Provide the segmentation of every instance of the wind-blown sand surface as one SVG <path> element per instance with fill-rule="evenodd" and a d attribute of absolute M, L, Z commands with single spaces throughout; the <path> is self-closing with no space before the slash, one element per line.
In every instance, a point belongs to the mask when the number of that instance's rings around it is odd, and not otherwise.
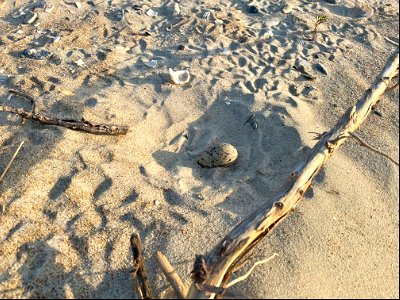
<path fill-rule="evenodd" d="M 224 0 L 180 1 L 181 15 L 174 16 L 174 1 L 81 1 L 81 8 L 59 1 L 47 0 L 48 7 L 56 5 L 52 13 L 36 8 L 39 18 L 35 25 L 21 25 L 21 18 L 11 16 L 21 7 L 30 9 L 35 1 L 21 1 L 16 9 L 9 0 L 0 11 L 0 78 L 6 74 L 21 75 L 0 82 L 0 104 L 29 108 L 26 100 L 9 96 L 8 89 L 16 89 L 36 97 L 38 110 L 60 118 L 86 119 L 92 122 L 127 125 L 131 129 L 125 137 L 98 136 L 44 125 L 4 113 L 0 113 L 0 174 L 22 140 L 26 143 L 0 187 L 0 202 L 5 208 L 0 220 L 0 298 L 33 298 L 130 298 L 134 297 L 130 275 L 133 260 L 128 239 L 133 232 L 139 233 L 143 241 L 146 265 L 155 297 L 175 297 L 152 256 L 157 251 L 163 252 L 188 285 L 195 254 L 205 254 L 236 225 L 265 201 L 269 201 L 298 163 L 307 156 L 315 142 L 310 132 L 323 132 L 330 129 L 347 109 L 358 101 L 379 73 L 398 42 L 399 0 L 363 1 L 375 10 L 371 18 L 363 18 L 362 1 L 291 1 L 294 11 L 283 14 L 284 1 L 254 1 Z M 236 288 L 249 297 L 286 298 L 399 298 L 399 169 L 389 161 L 350 140 L 328 163 L 298 209 L 256 248 L 252 256 L 252 262 L 278 252 L 279 256 L 257 270 Z M 399 96 L 397 90 L 385 96 L 357 134 L 392 157 L 399 157 Z M 196 156 L 212 141 L 228 142 L 238 148 L 239 162 L 230 168 L 204 169 L 196 163 Z M 312 66 L 319 62 L 326 68 L 328 76 L 313 70 L 318 79 L 309 82 L 292 67 L 300 58 Z M 185 86 L 170 85 L 167 68 L 190 70 L 193 80 Z M 49 49 L 57 58 L 38 60 L 19 57 L 26 48 Z M 317 41 L 308 41 L 317 15 L 327 15 L 328 21 L 321 25 Z M 257 130 L 245 122 L 253 113 L 258 124 Z M 125 22 L 116 19 L 119 7 L 125 9 Z M 249 4 L 261 9 L 256 15 L 248 13 Z M 145 15 L 149 7 L 159 13 L 155 18 Z M 153 70 L 144 64 L 154 59 L 159 62 Z M 201 18 L 207 10 L 211 13 L 208 19 Z M 152 32 L 149 36 L 137 35 L 146 31 Z M 141 11 L 134 10 L 134 3 L 141 7 Z M 77 66 L 80 58 L 86 64 Z"/>

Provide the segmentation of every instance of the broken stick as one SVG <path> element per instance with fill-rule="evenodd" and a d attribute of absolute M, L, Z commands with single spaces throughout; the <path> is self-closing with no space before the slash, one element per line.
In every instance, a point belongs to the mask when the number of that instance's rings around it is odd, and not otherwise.
<path fill-rule="evenodd" d="M 307 160 L 300 164 L 291 175 L 288 182 L 272 200 L 272 208 L 269 201 L 249 216 L 236 227 L 206 256 L 197 256 L 193 272 L 193 282 L 189 291 L 188 298 L 207 298 L 211 299 L 216 297 L 216 293 L 208 291 L 202 287 L 213 287 L 218 290 L 228 282 L 231 272 L 247 253 L 252 250 L 255 246 L 294 210 L 313 181 L 326 162 L 364 121 L 370 114 L 374 106 L 385 92 L 396 73 L 399 66 L 399 52 L 398 50 L 390 57 L 384 69 L 358 103 L 347 111 L 331 131 L 323 135 L 313 149 Z"/>
<path fill-rule="evenodd" d="M 59 119 L 51 117 L 41 113 L 32 112 L 21 108 L 16 108 L 4 105 L 0 105 L 0 112 L 6 112 L 18 115 L 25 119 L 30 119 L 41 123 L 46 125 L 50 125 L 61 126 L 73 130 L 77 131 L 81 131 L 93 134 L 102 135 L 122 135 L 127 133 L 129 129 L 127 126 L 108 125 L 102 124 L 93 124 L 83 119 L 81 121 L 66 119 Z"/>
<path fill-rule="evenodd" d="M 156 258 L 163 273 L 166 277 L 169 282 L 178 295 L 180 299 L 186 299 L 187 293 L 188 293 L 188 289 L 184 284 L 179 276 L 171 265 L 167 259 L 162 253 L 158 251 L 156 254 Z"/>
<path fill-rule="evenodd" d="M 142 253 L 142 245 L 141 240 L 139 235 L 134 233 L 131 237 L 130 241 L 133 254 L 133 259 L 134 269 L 131 274 L 133 279 L 133 283 L 135 290 L 136 295 L 141 299 L 152 299 L 152 295 L 149 282 L 147 276 L 144 264 L 144 261 Z"/>

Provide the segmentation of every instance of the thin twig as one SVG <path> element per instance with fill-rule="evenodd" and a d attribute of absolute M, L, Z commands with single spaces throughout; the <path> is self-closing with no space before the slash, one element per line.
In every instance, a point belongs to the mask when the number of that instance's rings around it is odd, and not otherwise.
<path fill-rule="evenodd" d="M 385 93 L 391 92 L 392 91 L 398 87 L 399 87 L 399 82 L 396 83 L 396 84 L 391 87 L 388 88 Z"/>
<path fill-rule="evenodd" d="M 152 299 L 152 295 L 149 282 L 147 278 L 146 270 L 145 270 L 143 257 L 142 254 L 142 245 L 141 240 L 139 235 L 134 233 L 131 237 L 130 241 L 131 243 L 131 247 L 133 254 L 133 260 L 134 270 L 131 274 L 133 278 L 133 282 L 136 294 L 140 299 Z"/>
<path fill-rule="evenodd" d="M 179 295 L 180 299 L 186 299 L 188 291 L 188 289 L 184 284 L 179 276 L 171 265 L 167 259 L 162 253 L 158 251 L 156 254 L 156 258 L 159 265 L 163 273 L 166 277 L 169 282 L 178 295 Z"/>
<path fill-rule="evenodd" d="M 248 272 L 244 275 L 240 277 L 225 285 L 224 288 L 227 289 L 243 281 L 248 278 L 255 268 L 259 265 L 264 264 L 268 262 L 277 256 L 280 256 L 276 253 L 274 253 L 274 255 L 264 260 L 256 262 Z"/>
<path fill-rule="evenodd" d="M 0 183 L 1 183 L 11 166 L 18 154 L 22 147 L 24 143 L 24 141 L 22 141 L 20 145 L 15 152 L 13 156 L 5 169 L 0 177 Z"/>
<path fill-rule="evenodd" d="M 399 166 L 399 162 L 398 162 L 386 154 L 375 148 L 367 143 L 360 137 L 354 133 L 351 133 L 350 131 L 350 136 L 356 140 L 360 145 L 382 156 L 386 158 L 398 166 Z"/>

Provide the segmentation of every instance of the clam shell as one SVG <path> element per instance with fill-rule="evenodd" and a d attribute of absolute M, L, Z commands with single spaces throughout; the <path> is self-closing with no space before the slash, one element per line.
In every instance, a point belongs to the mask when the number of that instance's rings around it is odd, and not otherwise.
<path fill-rule="evenodd" d="M 198 162 L 201 166 L 210 168 L 221 167 L 227 167 L 232 165 L 237 162 L 238 156 L 238 152 L 236 148 L 229 144 L 225 143 L 223 144 L 213 144 L 207 147 L 198 157 Z"/>
<path fill-rule="evenodd" d="M 179 71 L 175 71 L 171 69 L 169 69 L 169 73 L 171 81 L 175 84 L 177 85 L 181 85 L 185 84 L 189 82 L 191 78 L 190 74 L 188 70 Z"/>

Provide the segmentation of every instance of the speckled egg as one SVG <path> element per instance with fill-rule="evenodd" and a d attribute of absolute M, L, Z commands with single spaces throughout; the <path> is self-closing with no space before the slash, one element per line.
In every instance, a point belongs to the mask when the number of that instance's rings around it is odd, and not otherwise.
<path fill-rule="evenodd" d="M 200 154 L 198 158 L 198 162 L 201 166 L 210 168 L 221 167 L 227 167 L 233 165 L 237 161 L 238 157 L 238 152 L 236 148 L 229 144 L 226 143 L 222 144 L 213 144 L 208 147 Z"/>

